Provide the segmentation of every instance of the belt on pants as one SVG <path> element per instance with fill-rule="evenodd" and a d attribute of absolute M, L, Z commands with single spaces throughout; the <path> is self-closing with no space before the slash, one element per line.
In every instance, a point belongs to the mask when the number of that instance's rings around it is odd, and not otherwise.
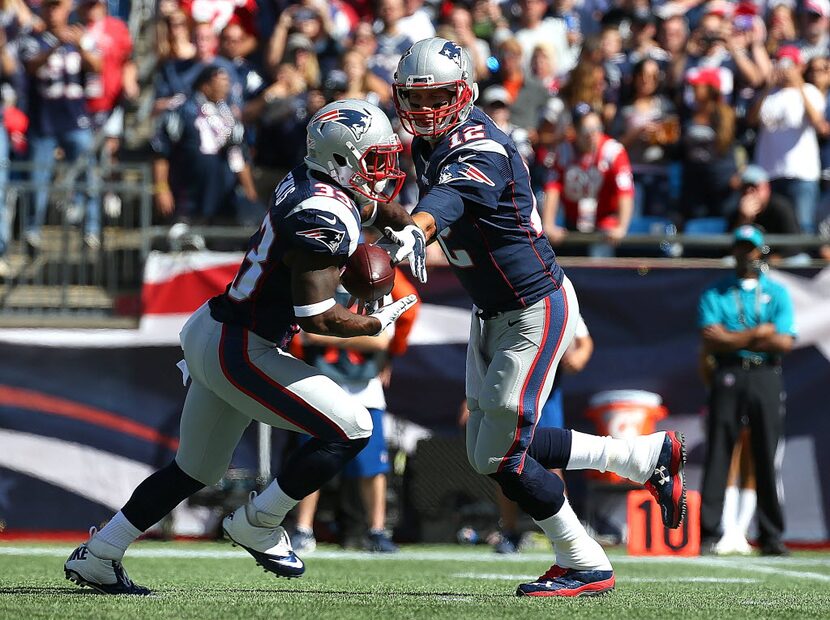
<path fill-rule="evenodd" d="M 781 366 L 781 361 L 779 357 L 769 359 L 756 355 L 746 357 L 736 356 L 717 359 L 718 368 L 732 368 L 736 367 L 745 370 L 749 370 L 763 368 L 772 368 Z"/>

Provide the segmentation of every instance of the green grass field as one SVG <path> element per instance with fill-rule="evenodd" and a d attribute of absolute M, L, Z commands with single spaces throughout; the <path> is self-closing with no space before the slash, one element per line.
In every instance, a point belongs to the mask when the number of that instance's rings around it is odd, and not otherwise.
<path fill-rule="evenodd" d="M 136 582 L 151 587 L 156 593 L 149 597 L 106 597 L 78 588 L 63 578 L 62 563 L 71 551 L 70 545 L 0 543 L 0 619 L 63 618 L 312 618 L 316 620 L 328 618 L 450 618 L 454 620 L 496 618 L 701 618 L 830 618 L 830 554 L 803 552 L 788 558 L 697 558 L 693 559 L 629 558 L 620 551 L 611 553 L 617 576 L 617 591 L 602 597 L 570 600 L 516 598 L 513 593 L 518 582 L 542 574 L 551 562 L 550 554 L 537 552 L 501 558 L 484 548 L 449 546 L 405 547 L 399 555 L 383 556 L 341 551 L 326 547 L 306 556 L 307 572 L 302 579 L 284 580 L 262 572 L 244 552 L 222 543 L 144 543 L 133 546 L 124 565 Z"/>

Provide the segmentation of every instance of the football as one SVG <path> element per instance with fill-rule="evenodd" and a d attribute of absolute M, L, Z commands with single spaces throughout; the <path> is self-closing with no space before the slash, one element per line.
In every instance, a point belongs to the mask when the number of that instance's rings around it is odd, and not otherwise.
<path fill-rule="evenodd" d="M 395 273 L 390 257 L 386 251 L 377 246 L 361 243 L 347 261 L 345 269 L 341 276 L 341 283 L 351 295 L 365 302 L 376 301 L 390 293 L 394 285 Z"/>

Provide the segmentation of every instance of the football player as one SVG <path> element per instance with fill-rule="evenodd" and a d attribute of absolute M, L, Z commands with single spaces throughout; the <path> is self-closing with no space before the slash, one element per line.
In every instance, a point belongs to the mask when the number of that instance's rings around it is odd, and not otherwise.
<path fill-rule="evenodd" d="M 282 577 L 300 576 L 305 564 L 296 556 L 281 524 L 287 512 L 301 499 L 321 486 L 366 445 L 372 432 L 372 418 L 366 409 L 320 372 L 283 350 L 299 327 L 309 333 L 342 337 L 378 335 L 416 302 L 412 294 L 368 315 L 356 315 L 334 301 L 342 267 L 357 245 L 362 220 L 403 229 L 412 219 L 392 202 L 405 178 L 397 163 L 402 146 L 383 111 L 363 101 L 345 100 L 326 105 L 309 122 L 306 160 L 285 177 L 273 193 L 269 209 L 259 230 L 254 235 L 236 276 L 223 293 L 206 302 L 187 322 L 180 335 L 185 361 L 182 369 L 191 380 L 181 419 L 180 444 L 174 461 L 142 482 L 127 503 L 99 532 L 92 527 L 89 540 L 79 546 L 65 563 L 66 578 L 108 594 L 147 594 L 149 590 L 130 581 L 120 562 L 128 546 L 181 501 L 224 476 L 238 441 L 251 420 L 313 436 L 292 456 L 278 477 L 261 494 L 251 493 L 250 501 L 223 520 L 223 530 L 231 540 L 248 551 L 263 568 Z M 412 264 L 424 265 L 423 244 L 410 253 Z"/>
<path fill-rule="evenodd" d="M 646 485 L 660 502 L 664 524 L 677 528 L 685 510 L 683 471 L 685 451 L 680 433 L 662 432 L 629 440 L 598 437 L 559 428 L 535 429 L 541 404 L 548 398 L 557 365 L 574 336 L 579 315 L 577 297 L 542 230 L 527 169 L 513 142 L 474 104 L 477 94 L 470 57 L 459 45 L 439 37 L 416 42 L 400 59 L 394 78 L 393 99 L 403 127 L 415 137 L 412 148 L 420 194 L 412 219 L 428 241 L 436 239 L 475 305 L 467 359 L 466 390 L 470 415 L 466 429 L 468 458 L 474 469 L 495 479 L 507 497 L 517 502 L 534 520 L 556 546 L 555 564 L 535 581 L 519 585 L 516 594 L 536 596 L 577 596 L 603 593 L 614 588 L 614 573 L 605 552 L 585 531 L 564 496 L 562 480 L 547 469 L 595 469 L 614 472 Z M 414 235 L 406 229 L 394 237 L 403 243 L 391 250 L 400 254 L 411 251 Z"/>

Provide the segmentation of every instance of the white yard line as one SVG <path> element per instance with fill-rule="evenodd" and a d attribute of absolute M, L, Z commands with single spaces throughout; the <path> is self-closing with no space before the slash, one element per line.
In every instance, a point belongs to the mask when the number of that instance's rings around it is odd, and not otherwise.
<path fill-rule="evenodd" d="M 733 571 L 752 572 L 825 582 L 830 582 L 830 574 L 799 570 L 787 570 L 801 566 L 830 567 L 830 558 L 761 558 L 757 557 L 731 558 L 704 557 L 700 558 L 670 557 L 647 557 L 611 556 L 612 563 L 616 565 L 639 564 L 677 564 L 689 567 L 729 569 Z M 312 563 L 317 559 L 323 560 L 402 561 L 487 563 L 495 562 L 506 563 L 550 562 L 551 553 L 526 553 L 507 556 L 499 556 L 459 550 L 458 552 L 405 550 L 396 554 L 375 554 L 351 551 L 318 551 L 303 556 L 307 562 Z M 250 559 L 249 555 L 242 550 L 235 550 L 164 548 L 144 548 L 140 545 L 128 552 L 127 558 L 216 559 Z M 53 546 L 0 544 L 0 556 L 35 556 L 66 557 L 71 553 L 73 546 Z"/>
<path fill-rule="evenodd" d="M 722 578 L 714 577 L 673 577 L 669 578 L 647 577 L 624 577 L 618 577 L 617 582 L 622 584 L 629 583 L 665 583 L 669 582 L 678 583 L 737 583 L 746 584 L 757 583 L 762 580 L 751 578 L 724 577 Z M 534 580 L 538 575 L 529 575 L 485 573 L 478 573 L 469 572 L 465 573 L 456 573 L 450 577 L 478 579 L 483 580 L 528 581 Z"/>

